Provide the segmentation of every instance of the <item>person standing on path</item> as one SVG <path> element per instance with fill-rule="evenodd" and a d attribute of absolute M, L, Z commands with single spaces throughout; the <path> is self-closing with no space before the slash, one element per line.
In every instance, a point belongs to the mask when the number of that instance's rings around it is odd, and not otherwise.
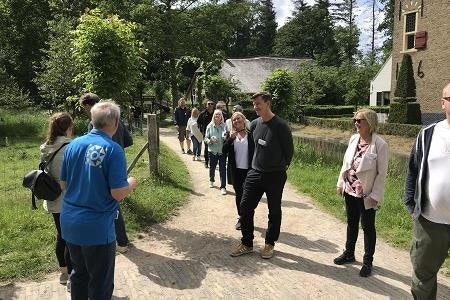
<path fill-rule="evenodd" d="M 203 135 L 204 136 L 205 136 L 207 125 L 211 122 L 214 110 L 214 102 L 208 99 L 206 109 L 202 112 L 200 114 L 197 122 L 200 130 Z M 205 140 L 204 145 L 204 152 L 205 168 L 208 168 L 209 164 L 208 145 Z"/>
<path fill-rule="evenodd" d="M 186 132 L 187 123 L 190 116 L 190 113 L 188 109 L 185 104 L 185 100 L 184 98 L 180 98 L 178 102 L 178 107 L 175 109 L 174 114 L 174 122 L 176 126 L 178 134 L 178 141 L 179 139 L 181 149 L 183 154 L 186 153 L 185 150 L 184 145 L 184 141 L 186 141 L 187 153 L 188 154 L 192 154 L 192 152 L 190 148 L 190 140 Z"/>
<path fill-rule="evenodd" d="M 203 136 L 198 126 L 197 122 L 199 114 L 199 110 L 195 107 L 194 107 L 191 112 L 191 116 L 188 121 L 187 126 L 187 133 L 191 140 L 192 140 L 193 148 L 193 161 L 198 160 L 196 161 L 200 161 L 201 147 L 203 140 Z"/>
<path fill-rule="evenodd" d="M 87 134 L 73 140 L 66 149 L 61 171 L 60 182 L 62 189 L 66 191 L 60 217 L 62 235 L 68 246 L 73 265 L 73 270 L 70 278 L 72 299 L 111 299 L 114 287 L 114 277 L 116 242 L 114 226 L 114 220 L 117 216 L 119 207 L 118 203 L 131 193 L 137 186 L 137 180 L 132 177 L 127 178 L 126 161 L 124 150 L 112 138 L 118 127 L 120 115 L 120 107 L 110 100 L 97 103 L 91 108 L 91 118 L 94 128 Z"/>
<path fill-rule="evenodd" d="M 347 219 L 347 231 L 345 251 L 341 255 L 334 259 L 334 263 L 338 265 L 355 262 L 355 247 L 358 236 L 360 218 L 364 234 L 364 251 L 363 264 L 359 274 L 362 277 L 368 277 L 372 271 L 372 265 L 376 242 L 375 214 L 377 209 L 382 201 L 384 196 L 385 179 L 387 175 L 388 161 L 388 145 L 382 138 L 375 133 L 378 125 L 377 115 L 375 111 L 368 109 L 362 109 L 356 112 L 353 121 L 358 133 L 351 137 L 346 151 L 344 155 L 342 167 L 340 171 L 337 183 L 337 193 L 342 196 L 345 200 Z"/>
<path fill-rule="evenodd" d="M 222 195 L 226 195 L 226 155 L 222 153 L 223 143 L 226 137 L 225 123 L 223 118 L 222 111 L 218 109 L 216 109 L 213 114 L 212 122 L 207 126 L 206 132 L 204 137 L 205 143 L 209 145 L 208 147 L 208 151 L 210 163 L 209 176 L 209 187 L 212 188 L 214 187 L 215 175 L 215 171 L 217 164 L 219 165 L 220 183 L 220 190 Z"/>
<path fill-rule="evenodd" d="M 441 105 L 447 118 L 442 121 L 423 128 L 418 135 L 412 149 L 409 161 L 405 186 L 404 201 L 407 209 L 412 216 L 414 221 L 413 237 L 410 254 L 413 270 L 411 286 L 411 291 L 414 299 L 436 299 L 437 293 L 437 274 L 448 254 L 450 246 L 450 188 L 448 177 L 450 166 L 450 83 L 443 90 Z"/>
<path fill-rule="evenodd" d="M 115 222 L 115 226 L 117 245 L 117 249 L 120 253 L 124 253 L 128 250 L 129 240 L 126 231 L 125 223 L 122 210 L 119 204 L 117 219 L 116 217 Z M 133 145 L 133 140 L 131 135 L 124 124 L 121 120 L 119 120 L 118 127 L 117 131 L 113 134 L 112 140 L 120 145 L 124 149 L 132 145 Z M 80 97 L 80 103 L 88 117 L 91 119 L 91 110 L 94 105 L 100 101 L 100 98 L 96 94 L 92 93 L 87 93 Z M 92 121 L 88 125 L 88 131 L 92 131 L 93 127 Z"/>
<path fill-rule="evenodd" d="M 252 122 L 250 132 L 253 136 L 255 147 L 251 168 L 248 172 L 244 185 L 242 198 L 240 206 L 241 212 L 241 227 L 242 235 L 241 244 L 229 255 L 236 257 L 249 253 L 253 251 L 254 228 L 254 212 L 261 199 L 262 195 L 266 193 L 269 212 L 268 219 L 268 226 L 265 238 L 265 245 L 261 252 L 261 257 L 267 259 L 273 256 L 275 242 L 277 241 L 279 236 L 282 216 L 281 205 L 282 194 L 287 177 L 286 172 L 291 162 L 293 155 L 293 140 L 291 131 L 286 121 L 274 114 L 271 110 L 271 94 L 267 92 L 260 92 L 255 94 L 251 97 L 255 111 L 259 117 Z"/>
<path fill-rule="evenodd" d="M 238 216 L 238 220 L 235 226 L 236 230 L 241 230 L 240 211 L 240 205 L 242 197 L 244 181 L 251 166 L 255 145 L 251 134 L 247 132 L 246 124 L 247 124 L 245 116 L 240 112 L 234 112 L 231 118 L 231 130 L 229 134 L 227 132 L 227 138 L 224 143 L 223 150 L 224 155 L 227 155 L 228 159 L 227 170 L 227 179 L 230 184 L 232 184 L 235 191 L 235 200 Z"/>
<path fill-rule="evenodd" d="M 59 181 L 63 159 L 65 149 L 71 140 L 73 132 L 73 122 L 72 117 L 67 113 L 64 112 L 60 113 L 55 113 L 50 117 L 47 137 L 45 143 L 40 146 L 41 156 L 41 161 L 47 161 L 54 155 L 53 159 L 47 167 L 48 174 L 58 181 Z M 62 201 L 64 197 L 64 190 L 59 197 L 53 201 L 43 201 L 44 210 L 52 214 L 55 226 L 57 231 L 56 240 L 55 252 L 61 272 L 59 280 L 61 284 L 67 284 L 72 268 L 69 251 L 65 241 L 62 237 L 61 233 L 60 216 Z"/>

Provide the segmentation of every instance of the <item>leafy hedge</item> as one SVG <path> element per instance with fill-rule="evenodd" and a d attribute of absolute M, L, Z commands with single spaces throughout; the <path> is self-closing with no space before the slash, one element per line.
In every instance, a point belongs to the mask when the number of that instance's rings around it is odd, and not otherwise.
<path fill-rule="evenodd" d="M 416 102 L 408 102 L 402 103 L 396 102 L 392 102 L 390 106 L 389 120 L 388 118 L 389 123 L 410 124 L 422 124 L 421 115 L 420 104 Z"/>
<path fill-rule="evenodd" d="M 304 116 L 317 116 L 315 117 L 324 116 L 350 115 L 353 115 L 355 111 L 355 106 L 339 106 L 305 105 L 299 105 L 299 107 Z M 378 106 L 370 107 L 366 107 L 373 110 L 378 113 L 389 113 L 389 106 Z"/>
<path fill-rule="evenodd" d="M 380 123 L 377 132 L 381 134 L 402 136 L 409 137 L 415 137 L 418 133 L 422 127 L 422 125 L 399 124 L 387 123 Z M 337 128 L 343 130 L 350 130 L 350 131 L 354 129 L 354 125 L 351 119 L 331 119 L 312 117 L 304 117 L 302 122 L 308 125 L 329 128 Z"/>

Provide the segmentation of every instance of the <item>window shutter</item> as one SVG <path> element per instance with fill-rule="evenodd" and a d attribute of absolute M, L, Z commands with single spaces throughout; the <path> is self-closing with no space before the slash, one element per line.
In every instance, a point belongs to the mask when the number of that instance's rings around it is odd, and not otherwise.
<path fill-rule="evenodd" d="M 416 32 L 415 37 L 415 49 L 424 49 L 426 48 L 427 40 L 427 32 L 425 31 L 419 31 L 421 32 Z"/>

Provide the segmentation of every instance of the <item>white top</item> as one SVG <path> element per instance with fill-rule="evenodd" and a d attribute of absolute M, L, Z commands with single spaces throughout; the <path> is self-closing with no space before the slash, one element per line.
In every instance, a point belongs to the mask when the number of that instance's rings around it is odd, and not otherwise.
<path fill-rule="evenodd" d="M 190 117 L 188 120 L 186 128 L 187 131 L 189 131 L 189 137 L 191 137 L 193 135 L 192 130 L 192 125 L 196 123 L 197 122 L 197 118 Z"/>
<path fill-rule="evenodd" d="M 236 163 L 236 168 L 241 169 L 248 169 L 249 167 L 248 154 L 248 134 L 246 134 L 244 138 L 240 139 L 239 138 L 237 135 L 234 142 L 235 159 Z"/>
<path fill-rule="evenodd" d="M 446 119 L 436 124 L 431 141 L 429 153 L 427 161 L 428 163 L 428 173 L 426 185 L 426 192 L 429 198 L 429 201 L 427 201 L 422 213 L 423 217 L 435 223 L 450 224 L 450 186 L 449 182 L 450 158 L 450 126 Z"/>

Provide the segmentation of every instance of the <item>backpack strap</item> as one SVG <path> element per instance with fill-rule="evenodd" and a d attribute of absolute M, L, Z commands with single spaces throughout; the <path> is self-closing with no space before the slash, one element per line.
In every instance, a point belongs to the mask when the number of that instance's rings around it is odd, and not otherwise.
<path fill-rule="evenodd" d="M 45 170 L 47 167 L 52 161 L 56 155 L 62 148 L 70 143 L 71 142 L 65 142 L 67 143 L 63 143 L 52 155 L 49 160 L 45 162 L 45 164 L 40 165 L 41 169 L 41 170 Z"/>
<path fill-rule="evenodd" d="M 32 205 L 32 210 L 37 210 L 36 202 L 36 198 L 33 192 L 32 193 L 31 197 Z"/>

